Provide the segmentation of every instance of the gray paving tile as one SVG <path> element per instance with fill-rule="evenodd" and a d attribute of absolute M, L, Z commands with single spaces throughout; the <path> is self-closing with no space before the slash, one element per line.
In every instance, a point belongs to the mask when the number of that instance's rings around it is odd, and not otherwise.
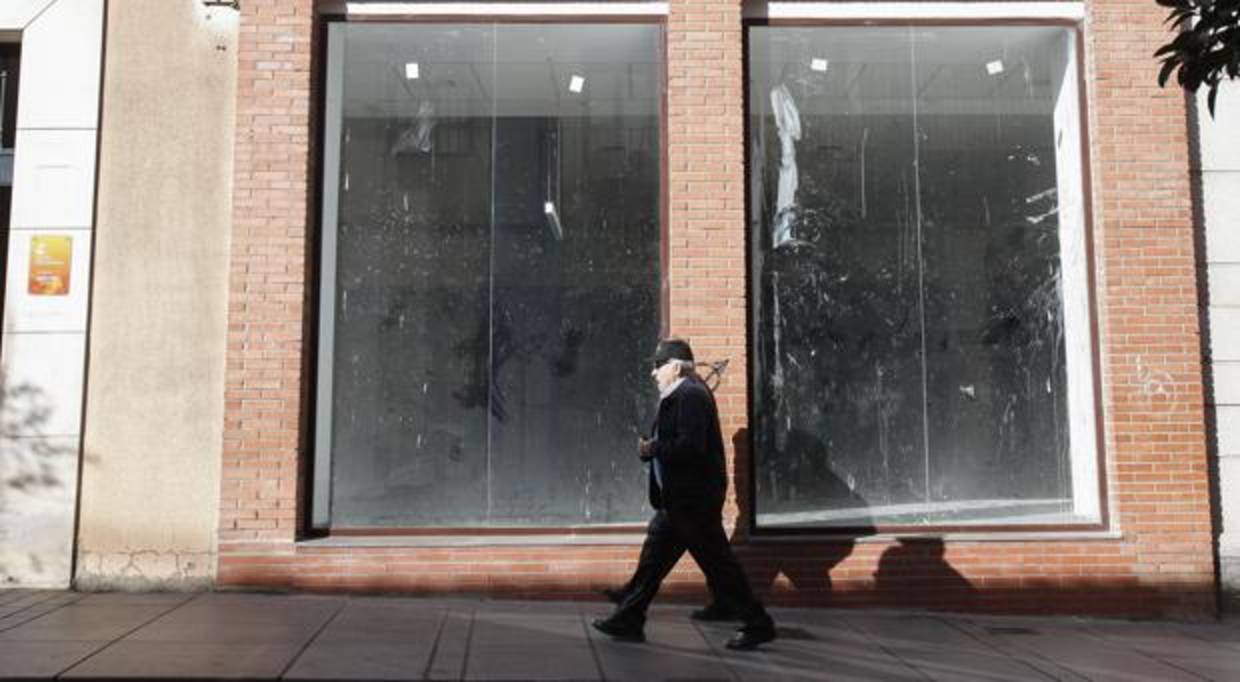
<path fill-rule="evenodd" d="M 121 641 L 102 650 L 63 674 L 61 679 L 274 679 L 282 673 L 300 650 L 300 645 L 278 644 L 217 644 Z"/>
<path fill-rule="evenodd" d="M 608 680 L 640 680 L 677 679 L 701 681 L 712 680 L 732 680 L 731 673 L 704 639 L 700 631 L 681 614 L 676 617 L 667 617 L 660 614 L 648 621 L 646 628 L 647 642 L 643 644 L 619 642 L 590 628 L 587 631 L 604 678 Z M 585 625 L 597 615 L 584 614 Z"/>
<path fill-rule="evenodd" d="M 52 678 L 94 652 L 107 646 L 108 642 L 102 641 L 52 642 L 0 641 L 0 680 L 43 678 Z"/>
<path fill-rule="evenodd" d="M 322 680 L 327 679 L 389 680 L 422 679 L 431 666 L 431 659 L 444 622 L 446 611 L 415 600 L 363 601 L 348 603 L 313 640 L 286 675 L 286 679 Z"/>
<path fill-rule="evenodd" d="M 978 652 L 990 649 L 983 642 L 965 630 L 954 625 L 949 621 L 935 616 L 919 614 L 894 615 L 853 613 L 841 618 L 885 647 L 921 649 L 928 648 L 948 648 Z"/>
<path fill-rule="evenodd" d="M 200 595 L 196 593 L 175 593 L 169 592 L 155 593 L 101 592 L 83 595 L 77 604 L 83 606 L 166 606 L 170 607 L 184 604 Z"/>
<path fill-rule="evenodd" d="M 4 605 L 23 598 L 34 592 L 33 590 L 18 588 L 9 588 L 5 589 L 0 589 L 0 605 Z"/>
<path fill-rule="evenodd" d="M 0 615 L 0 631 L 7 630 L 67 606 L 66 602 L 45 600 L 37 602 L 19 605 L 6 615 Z"/>
<path fill-rule="evenodd" d="M 925 680 L 918 671 L 884 650 L 850 624 L 839 618 L 824 619 L 815 614 L 781 614 L 777 617 L 778 639 L 754 652 L 736 652 L 727 650 L 723 645 L 734 632 L 734 626 L 719 624 L 699 625 L 704 637 L 738 680 L 746 681 L 837 680 Z"/>
<path fill-rule="evenodd" d="M 294 680 L 422 680 L 430 663 L 429 659 L 433 642 L 405 644 L 390 643 L 370 644 L 362 642 L 352 642 L 345 644 L 322 644 L 317 641 L 298 657 L 283 679 Z"/>
<path fill-rule="evenodd" d="M 396 644 L 404 642 L 425 641 L 433 642 L 439 633 L 446 609 L 414 600 L 402 600 L 388 603 L 358 602 L 348 602 L 321 632 L 315 641 L 337 644 L 356 642 L 375 644 Z"/>
<path fill-rule="evenodd" d="M 1033 652 L 1045 660 L 1087 679 L 1100 682 L 1107 680 L 1146 680 L 1154 682 L 1188 681 L 1198 679 L 1182 670 L 1162 663 L 1133 649 L 1113 644 L 1101 638 L 1080 634 L 1056 633 L 1010 636 L 1017 639 L 1015 644 L 1018 648 Z"/>
<path fill-rule="evenodd" d="M 322 623 L 315 621 L 288 623 L 250 622 L 206 623 L 197 622 L 185 623 L 181 622 L 167 623 L 158 620 L 139 629 L 127 637 L 127 641 L 156 642 L 173 642 L 228 643 L 304 644 L 322 627 Z"/>
<path fill-rule="evenodd" d="M 1099 622 L 1087 626 L 1090 632 L 1114 645 L 1135 650 L 1154 657 L 1184 657 L 1212 654 L 1220 650 L 1219 642 L 1192 636 L 1184 631 L 1176 624 L 1154 623 L 1129 623 Z"/>
<path fill-rule="evenodd" d="M 926 680 L 925 676 L 899 659 L 876 647 L 844 650 L 828 650 L 798 642 L 776 641 L 755 652 L 734 652 L 720 649 L 720 655 L 737 680 L 760 682 L 794 680 L 834 680 L 850 681 L 873 680 Z"/>
<path fill-rule="evenodd" d="M 342 598 L 325 599 L 255 595 L 247 600 L 231 595 L 206 595 L 194 599 L 170 611 L 160 622 L 164 624 L 211 624 L 221 626 L 240 623 L 293 624 L 314 622 L 321 625 L 346 604 L 346 600 Z"/>
<path fill-rule="evenodd" d="M 36 610 L 40 613 L 46 613 L 72 602 L 64 598 L 63 593 L 36 591 L 24 591 L 23 593 L 8 601 L 3 606 L 3 610 L 0 610 L 0 618 L 5 618 L 28 611 Z"/>
<path fill-rule="evenodd" d="M 156 606 L 111 607 L 82 607 L 71 605 L 63 607 L 0 633 L 0 640 L 41 641 L 93 641 L 114 640 L 162 614 L 167 608 Z"/>
<path fill-rule="evenodd" d="M 426 673 L 427 679 L 438 680 L 460 680 L 464 674 L 471 632 L 473 626 L 474 610 L 453 610 L 446 613 L 437 637 L 429 668 Z"/>
<path fill-rule="evenodd" d="M 1208 654 L 1200 654 L 1189 657 L 1169 657 L 1164 659 L 1167 663 L 1200 676 L 1205 679 L 1221 682 L 1231 682 L 1235 680 L 1240 680 L 1240 651 L 1226 649 Z"/>
<path fill-rule="evenodd" d="M 989 650 L 945 648 L 939 649 L 917 649 L 905 648 L 892 651 L 895 655 L 930 679 L 943 682 L 1022 681 L 1035 681 L 1044 682 L 1057 678 L 1020 660 L 997 651 Z"/>
<path fill-rule="evenodd" d="M 527 608 L 524 613 L 476 611 L 469 644 L 465 678 L 473 680 L 521 679 L 570 680 L 599 679 L 599 673 L 580 614 L 566 612 L 546 614 L 534 608 Z M 539 651 L 556 653 L 552 655 L 530 655 Z"/>

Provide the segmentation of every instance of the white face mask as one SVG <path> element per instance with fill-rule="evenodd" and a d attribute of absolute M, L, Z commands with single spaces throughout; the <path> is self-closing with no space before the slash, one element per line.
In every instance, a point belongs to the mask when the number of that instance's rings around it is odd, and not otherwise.
<path fill-rule="evenodd" d="M 670 360 L 651 372 L 651 374 L 658 386 L 660 392 L 665 391 L 680 378 L 680 361 L 676 360 Z"/>

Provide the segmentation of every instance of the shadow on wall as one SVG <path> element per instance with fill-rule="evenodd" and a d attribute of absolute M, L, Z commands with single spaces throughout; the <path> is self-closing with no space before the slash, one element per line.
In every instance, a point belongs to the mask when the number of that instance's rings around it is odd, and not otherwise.
<path fill-rule="evenodd" d="M 831 570 L 851 554 L 859 537 L 873 534 L 874 530 L 868 522 L 868 517 L 847 535 L 827 542 L 780 544 L 777 551 L 765 551 L 763 547 L 749 544 L 744 534 L 754 516 L 750 503 L 753 498 L 753 483 L 748 474 L 752 469 L 748 429 L 739 429 L 732 438 L 735 455 L 735 482 L 739 519 L 733 541 L 756 590 L 769 591 L 782 576 L 794 591 L 828 595 L 832 591 Z M 802 430 L 793 430 L 789 434 L 786 448 L 796 461 L 822 463 L 812 474 L 820 480 L 826 480 L 836 499 L 850 499 L 849 508 L 868 509 L 868 504 L 831 471 L 826 448 L 817 438 Z"/>
<path fill-rule="evenodd" d="M 73 509 L 63 507 L 66 497 L 72 500 L 71 489 L 73 483 L 76 446 L 62 439 L 52 439 L 44 436 L 53 409 L 45 390 L 31 384 L 10 385 L 4 376 L 0 376 L 0 587 L 29 581 L 48 571 L 47 558 L 39 553 L 35 540 L 45 540 L 51 526 L 62 526 L 64 514 L 72 519 Z"/>
<path fill-rule="evenodd" d="M 1200 618 L 1214 611 L 1213 586 L 1178 583 L 1154 584 L 1126 575 L 1066 577 L 1011 574 L 972 581 L 949 563 L 943 539 L 932 537 L 903 537 L 859 543 L 860 539 L 877 533 L 868 514 L 857 514 L 863 521 L 839 536 L 806 538 L 786 537 L 777 541 L 755 542 L 745 535 L 752 515 L 751 457 L 748 433 L 742 428 L 733 437 L 739 519 L 733 543 L 755 589 L 772 605 L 845 607 L 854 606 L 997 613 L 1064 614 L 1085 613 L 1122 616 L 1163 616 Z M 847 508 L 865 510 L 870 506 L 831 471 L 825 446 L 809 433 L 791 431 L 787 446 L 797 461 L 822 463 L 808 474 L 825 479 L 833 499 L 847 499 Z M 854 553 L 861 554 L 839 570 L 834 580 L 832 572 Z"/>

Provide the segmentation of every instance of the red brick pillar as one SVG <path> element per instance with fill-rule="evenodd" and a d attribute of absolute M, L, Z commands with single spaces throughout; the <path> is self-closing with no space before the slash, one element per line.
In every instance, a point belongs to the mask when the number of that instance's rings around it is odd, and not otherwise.
<path fill-rule="evenodd" d="M 1202 369 L 1186 98 L 1177 88 L 1159 89 L 1156 84 L 1157 63 L 1150 55 L 1170 37 L 1164 22 L 1165 10 L 1151 3 L 1128 0 L 1092 0 L 1088 33 L 1092 50 L 1091 106 L 1093 113 L 1095 239 L 1102 268 L 1098 291 L 1102 320 L 1101 342 L 1114 518 L 1128 540 L 1138 583 L 1157 586 L 1167 599 L 1163 613 L 1199 613 L 1214 610 L 1212 538 L 1203 399 Z"/>
<path fill-rule="evenodd" d="M 246 0 L 241 5 L 234 195 L 223 461 L 221 479 L 220 554 L 254 548 L 291 551 L 299 516 L 301 468 L 302 398 L 306 382 L 303 359 L 305 342 L 307 252 L 312 221 L 311 143 L 313 0 Z"/>
<path fill-rule="evenodd" d="M 745 204 L 743 66 L 741 0 L 671 0 L 667 31 L 669 207 L 669 264 L 671 332 L 691 339 L 698 361 L 729 361 L 729 366 L 717 393 L 725 441 L 747 426 Z"/>

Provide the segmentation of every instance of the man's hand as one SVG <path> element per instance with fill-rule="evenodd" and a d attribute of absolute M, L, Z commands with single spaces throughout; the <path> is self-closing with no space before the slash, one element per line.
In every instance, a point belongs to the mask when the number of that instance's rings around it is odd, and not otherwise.
<path fill-rule="evenodd" d="M 654 441 L 639 437 L 639 457 L 644 461 L 648 460 L 654 456 Z"/>

